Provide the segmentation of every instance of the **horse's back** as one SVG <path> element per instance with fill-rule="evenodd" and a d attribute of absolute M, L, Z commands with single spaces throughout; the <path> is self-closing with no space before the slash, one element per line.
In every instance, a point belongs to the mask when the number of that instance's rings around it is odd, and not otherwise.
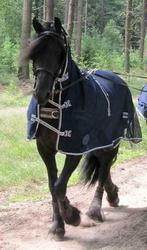
<path fill-rule="evenodd" d="M 100 70 L 94 70 L 89 76 L 89 82 L 90 86 L 91 84 L 96 86 L 97 97 L 99 100 L 99 104 L 101 99 L 101 104 L 103 108 L 103 111 L 107 110 L 106 106 L 110 105 L 110 111 L 112 116 L 114 115 L 116 116 L 122 113 L 122 110 L 127 111 L 125 112 L 129 111 L 129 114 L 133 116 L 134 108 L 131 93 L 125 81 L 119 77 L 119 76 L 114 73 L 110 71 Z M 94 88 L 94 86 L 91 87 Z"/>
<path fill-rule="evenodd" d="M 98 84 L 106 91 L 109 96 L 112 96 L 116 98 L 121 97 L 121 95 L 124 99 L 126 94 L 127 96 L 129 92 L 130 98 L 131 100 L 131 94 L 126 82 L 116 74 L 115 73 L 111 71 L 101 70 L 96 70 L 91 73 L 92 78 L 95 80 L 96 84 Z"/>
<path fill-rule="evenodd" d="M 123 85 L 127 85 L 126 82 L 115 73 L 111 71 L 107 70 L 104 70 L 99 69 L 91 71 L 91 74 L 97 77 L 100 77 L 106 80 L 106 79 L 116 84 Z"/>

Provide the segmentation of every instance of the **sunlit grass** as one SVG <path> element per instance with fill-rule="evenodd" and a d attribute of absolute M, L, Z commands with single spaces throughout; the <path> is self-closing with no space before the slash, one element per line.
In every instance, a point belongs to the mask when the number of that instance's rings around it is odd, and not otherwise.
<path fill-rule="evenodd" d="M 7 107 L 25 107 L 28 103 L 30 99 L 30 96 L 25 96 L 21 89 L 18 85 L 16 85 L 13 83 L 5 86 L 4 87 L 4 92 L 3 90 L 0 94 L 0 109 L 5 107 L 9 108 Z"/>
<path fill-rule="evenodd" d="M 26 138 L 26 111 L 20 109 L 20 112 L 14 110 L 9 112 L 7 111 L 1 115 L 0 111 L 0 120 L 1 124 L 0 131 L 0 150 L 1 154 L 0 159 L 1 157 L 0 164 L 0 188 L 4 188 L 12 186 L 21 185 L 26 185 L 29 183 L 38 183 L 43 181 L 47 181 L 47 177 L 46 168 L 37 151 L 36 146 L 35 140 L 29 142 Z M 65 156 L 58 153 L 57 158 L 57 164 L 60 172 L 64 162 Z M 76 184 L 77 177 L 75 181 L 75 175 L 71 179 L 71 184 Z"/>

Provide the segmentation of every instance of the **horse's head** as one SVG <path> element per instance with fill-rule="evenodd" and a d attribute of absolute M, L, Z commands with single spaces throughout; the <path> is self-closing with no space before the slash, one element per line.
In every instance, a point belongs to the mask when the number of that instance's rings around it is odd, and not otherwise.
<path fill-rule="evenodd" d="M 53 89 L 54 82 L 56 81 L 57 77 L 59 77 L 64 69 L 66 58 L 65 33 L 63 35 L 63 29 L 60 20 L 57 18 L 54 19 L 54 22 L 48 22 L 44 27 L 35 17 L 33 20 L 33 26 L 37 34 L 37 38 L 30 44 L 29 58 L 32 59 L 34 72 L 36 79 L 34 87 L 34 95 L 40 105 L 45 105 L 48 101 L 50 95 Z"/>

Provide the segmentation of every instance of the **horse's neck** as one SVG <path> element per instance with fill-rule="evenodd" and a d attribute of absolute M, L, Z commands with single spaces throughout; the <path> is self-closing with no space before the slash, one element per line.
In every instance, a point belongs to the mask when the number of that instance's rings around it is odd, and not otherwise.
<path fill-rule="evenodd" d="M 81 74 L 80 70 L 77 65 L 72 58 L 70 54 L 68 61 L 69 59 L 68 64 L 67 70 L 69 77 L 69 84 L 74 81 L 78 79 L 79 77 L 80 79 Z"/>
<path fill-rule="evenodd" d="M 69 88 L 70 88 L 70 84 L 71 84 L 77 80 L 81 77 L 81 73 L 80 70 L 74 61 L 73 59 L 72 61 L 71 54 L 68 61 L 67 71 L 65 72 L 68 73 L 68 79 L 63 82 L 62 83 L 62 88 L 67 87 L 69 84 Z M 59 103 L 59 92 L 58 94 L 54 94 L 53 96 L 53 100 L 54 102 Z M 66 97 L 66 91 L 68 91 L 68 87 L 67 90 L 64 91 L 63 89 L 62 94 L 62 102 Z M 47 106 L 53 108 L 51 107 L 55 106 L 50 103 L 49 102 Z M 59 82 L 57 85 L 57 89 L 55 90 L 59 90 L 60 88 Z"/>

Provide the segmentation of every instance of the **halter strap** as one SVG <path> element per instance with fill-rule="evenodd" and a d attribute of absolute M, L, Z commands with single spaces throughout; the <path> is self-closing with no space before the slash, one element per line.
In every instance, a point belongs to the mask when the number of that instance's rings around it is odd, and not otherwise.
<path fill-rule="evenodd" d="M 45 68 L 41 67 L 40 67 L 36 69 L 36 73 L 41 72 L 39 71 L 43 71 L 47 73 L 53 78 L 54 77 L 53 73 L 49 70 Z"/>

